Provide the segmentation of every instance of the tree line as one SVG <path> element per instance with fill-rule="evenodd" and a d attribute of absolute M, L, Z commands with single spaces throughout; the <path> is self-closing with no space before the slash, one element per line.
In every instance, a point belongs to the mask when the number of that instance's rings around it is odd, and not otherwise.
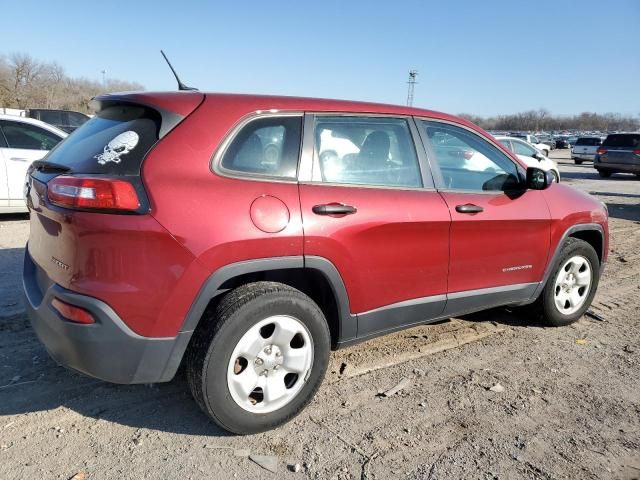
<path fill-rule="evenodd" d="M 576 115 L 564 116 L 555 116 L 545 109 L 538 109 L 507 115 L 485 117 L 469 114 L 459 114 L 463 117 L 487 130 L 528 131 L 557 131 L 568 130 L 607 131 L 611 130 L 620 131 L 635 131 L 640 129 L 640 117 L 610 113 L 601 114 L 590 112 L 584 112 Z"/>
<path fill-rule="evenodd" d="M 92 97 L 108 92 L 143 90 L 143 86 L 138 83 L 111 79 L 107 79 L 104 83 L 84 78 L 76 78 L 68 76 L 62 66 L 55 62 L 43 62 L 23 53 L 13 53 L 6 56 L 0 54 L 0 107 L 24 109 L 35 108 L 62 109 L 90 113 L 89 102 Z"/>

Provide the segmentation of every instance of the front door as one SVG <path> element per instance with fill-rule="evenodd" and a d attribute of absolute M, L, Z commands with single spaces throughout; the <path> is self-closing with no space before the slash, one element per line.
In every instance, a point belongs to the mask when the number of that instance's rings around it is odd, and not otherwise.
<path fill-rule="evenodd" d="M 300 194 L 303 222 L 305 259 L 316 255 L 332 262 L 342 276 L 348 295 L 352 314 L 358 314 L 357 333 L 358 337 L 433 318 L 443 312 L 446 296 L 449 249 L 448 242 L 450 215 L 446 204 L 435 189 L 424 158 L 420 159 L 414 144 L 417 133 L 412 118 L 324 115 L 307 117 L 303 151 L 310 151 L 309 143 L 314 144 L 309 179 L 304 179 L 305 172 L 301 171 Z M 303 157 L 302 171 L 306 163 Z"/>
<path fill-rule="evenodd" d="M 447 204 L 452 218 L 450 241 L 450 258 L 447 313 L 454 313 L 527 299 L 532 295 L 544 272 L 550 241 L 550 214 L 542 192 L 517 188 L 524 176 L 524 169 L 490 141 L 469 129 L 446 122 L 420 120 L 419 125 L 429 154 L 432 159 L 440 192 Z"/>

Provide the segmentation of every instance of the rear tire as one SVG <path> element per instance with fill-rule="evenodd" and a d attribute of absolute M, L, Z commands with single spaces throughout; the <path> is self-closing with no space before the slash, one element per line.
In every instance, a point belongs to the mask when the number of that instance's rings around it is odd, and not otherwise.
<path fill-rule="evenodd" d="M 568 238 L 562 249 L 559 260 L 555 264 L 542 293 L 533 306 L 539 312 L 539 317 L 547 326 L 565 326 L 577 321 L 586 311 L 590 306 L 598 286 L 599 278 L 600 261 L 593 247 L 585 241 L 575 238 Z"/>
<path fill-rule="evenodd" d="M 328 363 L 330 347 L 330 335 L 328 325 L 320 308 L 304 293 L 283 284 L 272 282 L 257 282 L 238 287 L 224 296 L 211 315 L 202 319 L 187 356 L 187 379 L 194 398 L 202 410 L 221 428 L 236 434 L 250 434 L 265 431 L 286 423 L 300 413 L 311 400 L 322 382 Z"/>
<path fill-rule="evenodd" d="M 577 165 L 581 165 L 583 162 L 583 160 L 575 159 L 574 160 L 575 164 Z"/>
<path fill-rule="evenodd" d="M 613 173 L 607 170 L 599 169 L 598 172 L 599 176 L 603 178 L 609 178 L 611 175 Z"/>

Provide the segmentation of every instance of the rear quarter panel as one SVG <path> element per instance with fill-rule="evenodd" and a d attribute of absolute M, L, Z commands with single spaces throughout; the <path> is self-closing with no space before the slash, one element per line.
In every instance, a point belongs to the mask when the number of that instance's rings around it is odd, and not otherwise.
<path fill-rule="evenodd" d="M 210 167 L 212 156 L 226 135 L 252 109 L 232 100 L 219 99 L 214 102 L 207 100 L 183 122 L 166 136 L 149 155 L 143 165 L 143 179 L 151 202 L 151 214 L 187 248 L 208 271 L 213 272 L 228 264 L 251 259 L 303 255 L 302 223 L 297 183 L 249 180 L 225 177 L 213 173 Z M 262 232 L 251 220 L 250 211 L 253 201 L 264 196 L 276 197 L 286 205 L 289 211 L 289 221 L 284 229 L 275 233 Z"/>

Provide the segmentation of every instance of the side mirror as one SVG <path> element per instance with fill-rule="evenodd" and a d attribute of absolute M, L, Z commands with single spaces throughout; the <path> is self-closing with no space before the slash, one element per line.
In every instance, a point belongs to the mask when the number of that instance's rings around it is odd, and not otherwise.
<path fill-rule="evenodd" d="M 526 188 L 534 190 L 543 190 L 548 188 L 554 181 L 554 177 L 552 172 L 533 167 L 528 167 L 526 174 Z"/>
<path fill-rule="evenodd" d="M 544 155 L 538 152 L 535 152 L 532 156 L 539 161 L 542 161 L 544 159 Z"/>

